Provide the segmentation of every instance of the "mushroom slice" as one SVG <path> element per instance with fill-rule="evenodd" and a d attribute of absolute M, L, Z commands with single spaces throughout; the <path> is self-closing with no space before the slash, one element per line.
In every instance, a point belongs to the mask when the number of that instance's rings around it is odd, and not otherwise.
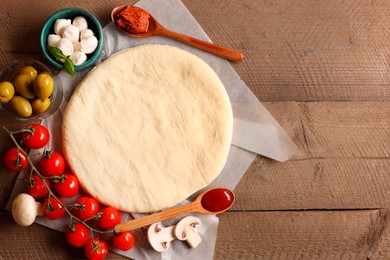
<path fill-rule="evenodd" d="M 176 225 L 174 231 L 174 233 L 177 239 L 181 240 L 185 240 L 192 248 L 196 248 L 200 243 L 201 242 L 201 238 L 198 232 L 197 233 L 197 228 L 201 223 L 200 219 L 196 217 L 190 216 L 188 216 L 179 221 Z"/>
<path fill-rule="evenodd" d="M 161 252 L 165 251 L 169 248 L 170 244 L 171 241 L 175 239 L 173 232 L 174 226 L 166 227 L 162 226 L 161 222 L 153 224 L 148 228 L 148 239 L 153 249 L 154 249 L 159 252 Z"/>

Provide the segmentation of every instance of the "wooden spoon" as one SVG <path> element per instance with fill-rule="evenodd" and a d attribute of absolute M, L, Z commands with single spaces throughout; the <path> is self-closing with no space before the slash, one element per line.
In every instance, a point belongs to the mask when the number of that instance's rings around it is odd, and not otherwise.
<path fill-rule="evenodd" d="M 238 62 L 243 60 L 243 55 L 241 52 L 231 49 L 220 46 L 204 41 L 182 34 L 172 31 L 164 27 L 151 15 L 150 15 L 148 28 L 146 32 L 142 33 L 130 33 L 122 29 L 117 25 L 116 20 L 117 15 L 128 6 L 126 5 L 122 5 L 114 8 L 111 13 L 111 19 L 116 26 L 120 30 L 127 35 L 138 38 L 142 38 L 152 36 L 164 36 L 172 38 L 208 52 L 227 59 L 229 60 Z"/>
<path fill-rule="evenodd" d="M 153 214 L 143 217 L 118 224 L 114 228 L 115 232 L 119 233 L 122 232 L 132 230 L 146 226 L 171 218 L 192 212 L 196 212 L 204 214 L 218 214 L 224 212 L 230 208 L 233 204 L 235 200 L 235 196 L 233 192 L 228 189 L 222 187 L 218 187 L 207 190 L 203 192 L 198 196 L 196 200 L 189 204 L 161 212 Z"/>

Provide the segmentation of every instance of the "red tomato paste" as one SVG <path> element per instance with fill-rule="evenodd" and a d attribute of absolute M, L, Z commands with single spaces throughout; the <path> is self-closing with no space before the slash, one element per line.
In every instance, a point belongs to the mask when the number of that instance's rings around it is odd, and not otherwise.
<path fill-rule="evenodd" d="M 147 31 L 150 16 L 149 13 L 142 9 L 134 6 L 128 6 L 118 14 L 116 20 L 117 25 L 122 29 L 130 33 L 143 33 Z"/>

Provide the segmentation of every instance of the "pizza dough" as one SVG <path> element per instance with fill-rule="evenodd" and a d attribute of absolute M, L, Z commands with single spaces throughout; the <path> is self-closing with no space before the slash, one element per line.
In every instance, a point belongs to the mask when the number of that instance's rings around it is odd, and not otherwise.
<path fill-rule="evenodd" d="M 225 165 L 231 143 L 233 119 L 230 101 L 223 85 L 214 71 L 200 58 L 176 47 L 159 45 L 144 45 L 118 52 L 91 71 L 79 85 L 72 96 L 67 106 L 63 122 L 63 147 L 65 157 L 72 171 L 78 178 L 84 190 L 104 204 L 109 205 L 126 212 L 153 212 L 171 207 L 182 201 L 192 194 L 208 185 L 217 177 Z"/>

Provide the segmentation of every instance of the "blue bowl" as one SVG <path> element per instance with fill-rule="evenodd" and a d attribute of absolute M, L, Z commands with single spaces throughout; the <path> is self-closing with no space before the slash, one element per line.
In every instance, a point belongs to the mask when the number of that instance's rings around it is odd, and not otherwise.
<path fill-rule="evenodd" d="M 63 64 L 57 61 L 50 53 L 47 48 L 48 44 L 47 39 L 49 34 L 54 34 L 54 24 L 57 19 L 73 19 L 78 16 L 82 16 L 85 17 L 88 23 L 88 28 L 92 30 L 95 34 L 98 40 L 98 44 L 97 48 L 94 53 L 87 55 L 87 61 L 80 65 L 75 66 L 75 70 L 80 70 L 94 65 L 98 59 L 103 49 L 103 41 L 104 43 L 103 30 L 101 24 L 95 16 L 89 12 L 83 9 L 79 8 L 74 8 L 73 7 L 59 10 L 50 16 L 43 25 L 40 38 L 40 42 L 41 48 L 46 59 L 54 66 L 58 68 L 63 69 Z"/>

